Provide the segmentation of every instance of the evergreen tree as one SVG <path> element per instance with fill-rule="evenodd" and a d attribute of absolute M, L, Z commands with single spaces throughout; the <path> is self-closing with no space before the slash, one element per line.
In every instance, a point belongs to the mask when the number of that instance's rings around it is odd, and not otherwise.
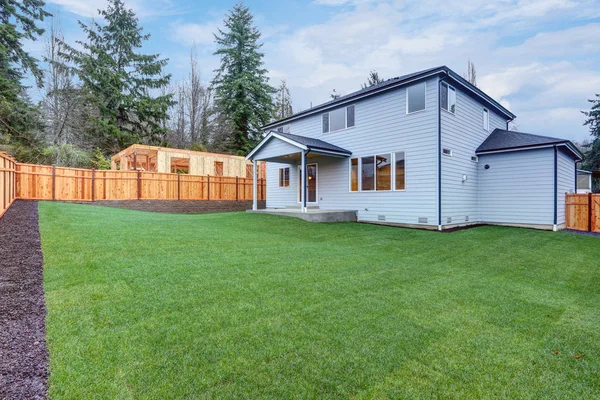
<path fill-rule="evenodd" d="M 253 17 L 247 7 L 239 2 L 224 19 L 225 29 L 214 35 L 218 48 L 214 54 L 220 56 L 221 66 L 217 69 L 213 84 L 215 88 L 215 102 L 219 109 L 230 122 L 232 130 L 232 138 L 228 142 L 228 150 L 240 154 L 245 154 L 258 143 L 262 136 L 261 127 L 270 121 L 272 114 L 273 105 L 272 96 L 276 91 L 268 83 L 267 71 L 264 67 L 263 58 L 264 54 L 259 51 L 262 45 L 259 41 L 261 34 L 253 24 Z"/>
<path fill-rule="evenodd" d="M 4 150 L 8 150 L 20 161 L 28 162 L 35 161 L 39 155 L 40 142 L 38 132 L 41 127 L 41 122 L 38 108 L 33 106 L 26 92 L 26 88 L 21 81 L 26 73 L 31 74 L 38 86 L 42 86 L 43 74 L 36 59 L 25 51 L 23 44 L 23 40 L 35 40 L 44 33 L 44 29 L 37 27 L 36 23 L 51 15 L 43 9 L 45 3 L 40 0 L 21 1 L 17 0 L 0 0 L 0 141 Z"/>
<path fill-rule="evenodd" d="M 273 119 L 277 120 L 285 118 L 293 115 L 293 112 L 291 96 L 285 80 L 282 80 L 277 90 L 275 97 L 274 106 Z"/>
<path fill-rule="evenodd" d="M 384 82 L 384 78 L 380 78 L 379 73 L 374 70 L 371 70 L 369 74 L 368 81 L 360 87 L 364 89 L 375 85 Z"/>
<path fill-rule="evenodd" d="M 164 93 L 154 96 L 152 92 L 158 92 L 169 84 L 170 74 L 163 74 L 163 68 L 167 63 L 168 59 L 161 59 L 159 54 L 144 55 L 138 52 L 144 41 L 149 40 L 150 34 L 144 34 L 133 11 L 126 8 L 122 0 L 109 0 L 107 9 L 98 11 L 105 22 L 101 25 L 93 21 L 88 25 L 78 21 L 87 37 L 87 41 L 78 41 L 83 50 L 79 50 L 62 42 L 66 50 L 61 55 L 74 65 L 73 71 L 77 74 L 88 94 L 88 100 L 95 110 L 91 116 L 95 143 L 105 154 L 114 153 L 134 143 L 159 143 L 165 135 L 165 123 L 168 109 L 172 102 L 172 93 Z"/>
<path fill-rule="evenodd" d="M 584 123 L 585 126 L 589 126 L 591 136 L 595 139 L 587 147 L 587 149 L 584 153 L 584 159 L 582 165 L 583 169 L 596 171 L 600 169 L 600 94 L 596 94 L 596 98 L 588 100 L 592 105 L 589 111 L 581 111 L 587 117 Z M 600 189 L 597 184 L 598 182 L 596 182 L 595 191 Z"/>

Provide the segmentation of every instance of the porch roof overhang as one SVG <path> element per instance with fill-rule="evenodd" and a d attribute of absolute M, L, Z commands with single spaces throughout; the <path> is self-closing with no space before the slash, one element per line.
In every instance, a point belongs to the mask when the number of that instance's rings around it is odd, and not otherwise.
<path fill-rule="evenodd" d="M 277 140 L 284 142 L 298 149 L 298 152 L 303 152 L 334 157 L 349 157 L 353 152 L 321 140 L 287 133 L 270 131 L 263 139 L 245 158 L 249 160 L 258 160 L 270 158 L 273 158 L 273 155 L 269 157 L 261 157 L 259 151 L 267 146 L 270 141 Z M 275 156 L 283 156 L 290 153 L 287 151 Z"/>

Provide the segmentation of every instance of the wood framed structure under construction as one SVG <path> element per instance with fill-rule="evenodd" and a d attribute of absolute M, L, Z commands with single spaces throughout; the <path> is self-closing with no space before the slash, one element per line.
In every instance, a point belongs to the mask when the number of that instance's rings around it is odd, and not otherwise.
<path fill-rule="evenodd" d="M 181 173 L 193 175 L 219 176 L 249 178 L 253 177 L 253 165 L 243 157 L 216 153 L 202 152 L 136 144 L 125 149 L 111 157 L 111 169 L 125 171 L 142 171 L 164 173 Z M 264 179 L 266 175 L 265 163 L 258 163 L 258 179 Z"/>

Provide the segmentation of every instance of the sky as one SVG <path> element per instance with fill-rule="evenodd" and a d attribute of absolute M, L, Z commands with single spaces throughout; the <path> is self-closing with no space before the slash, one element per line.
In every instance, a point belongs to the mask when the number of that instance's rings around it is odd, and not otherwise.
<path fill-rule="evenodd" d="M 329 100 L 333 89 L 343 95 L 359 89 L 371 70 L 376 70 L 381 77 L 389 78 L 445 64 L 458 73 L 465 73 L 469 59 L 475 64 L 479 87 L 518 116 L 514 126 L 521 131 L 582 141 L 589 138 L 589 129 L 583 125 L 585 117 L 581 112 L 590 106 L 587 100 L 600 92 L 600 4 L 597 0 L 425 0 L 417 1 L 395 0 L 301 0 L 259 1 L 247 0 L 243 3 L 249 7 L 262 34 L 264 61 L 272 83 L 276 87 L 283 78 L 288 84 L 296 112 Z M 222 24 L 223 18 L 236 2 L 229 0 L 125 0 L 126 4 L 135 11 L 145 32 L 152 35 L 142 50 L 169 59 L 167 71 L 171 73 L 173 82 L 184 80 L 189 72 L 189 57 L 192 46 L 196 46 L 203 81 L 209 82 L 218 63 L 213 35 Z M 46 0 L 48 10 L 57 16 L 67 41 L 74 42 L 84 38 L 77 21 L 88 22 L 106 4 L 105 0 Z M 27 44 L 30 51 L 39 58 L 43 55 L 43 39 Z"/>

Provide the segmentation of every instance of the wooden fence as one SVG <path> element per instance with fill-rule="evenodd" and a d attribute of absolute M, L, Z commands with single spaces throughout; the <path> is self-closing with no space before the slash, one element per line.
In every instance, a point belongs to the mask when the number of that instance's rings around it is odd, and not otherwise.
<path fill-rule="evenodd" d="M 16 164 L 16 197 L 20 199 L 37 200 L 80 201 L 115 200 L 253 200 L 253 178 L 214 176 L 200 176 L 181 174 L 134 171 L 91 170 L 28 164 Z M 266 196 L 266 185 L 264 179 L 258 179 L 258 200 L 264 200 Z"/>
<path fill-rule="evenodd" d="M 566 194 L 566 225 L 568 229 L 580 230 L 594 232 L 600 232 L 600 194 L 588 194 Z"/>
<path fill-rule="evenodd" d="M 4 153 L 0 153 L 0 197 L 1 195 L 0 204 L 0 218 L 14 201 L 16 197 L 17 178 L 16 177 L 16 164 L 15 160 Z"/>

